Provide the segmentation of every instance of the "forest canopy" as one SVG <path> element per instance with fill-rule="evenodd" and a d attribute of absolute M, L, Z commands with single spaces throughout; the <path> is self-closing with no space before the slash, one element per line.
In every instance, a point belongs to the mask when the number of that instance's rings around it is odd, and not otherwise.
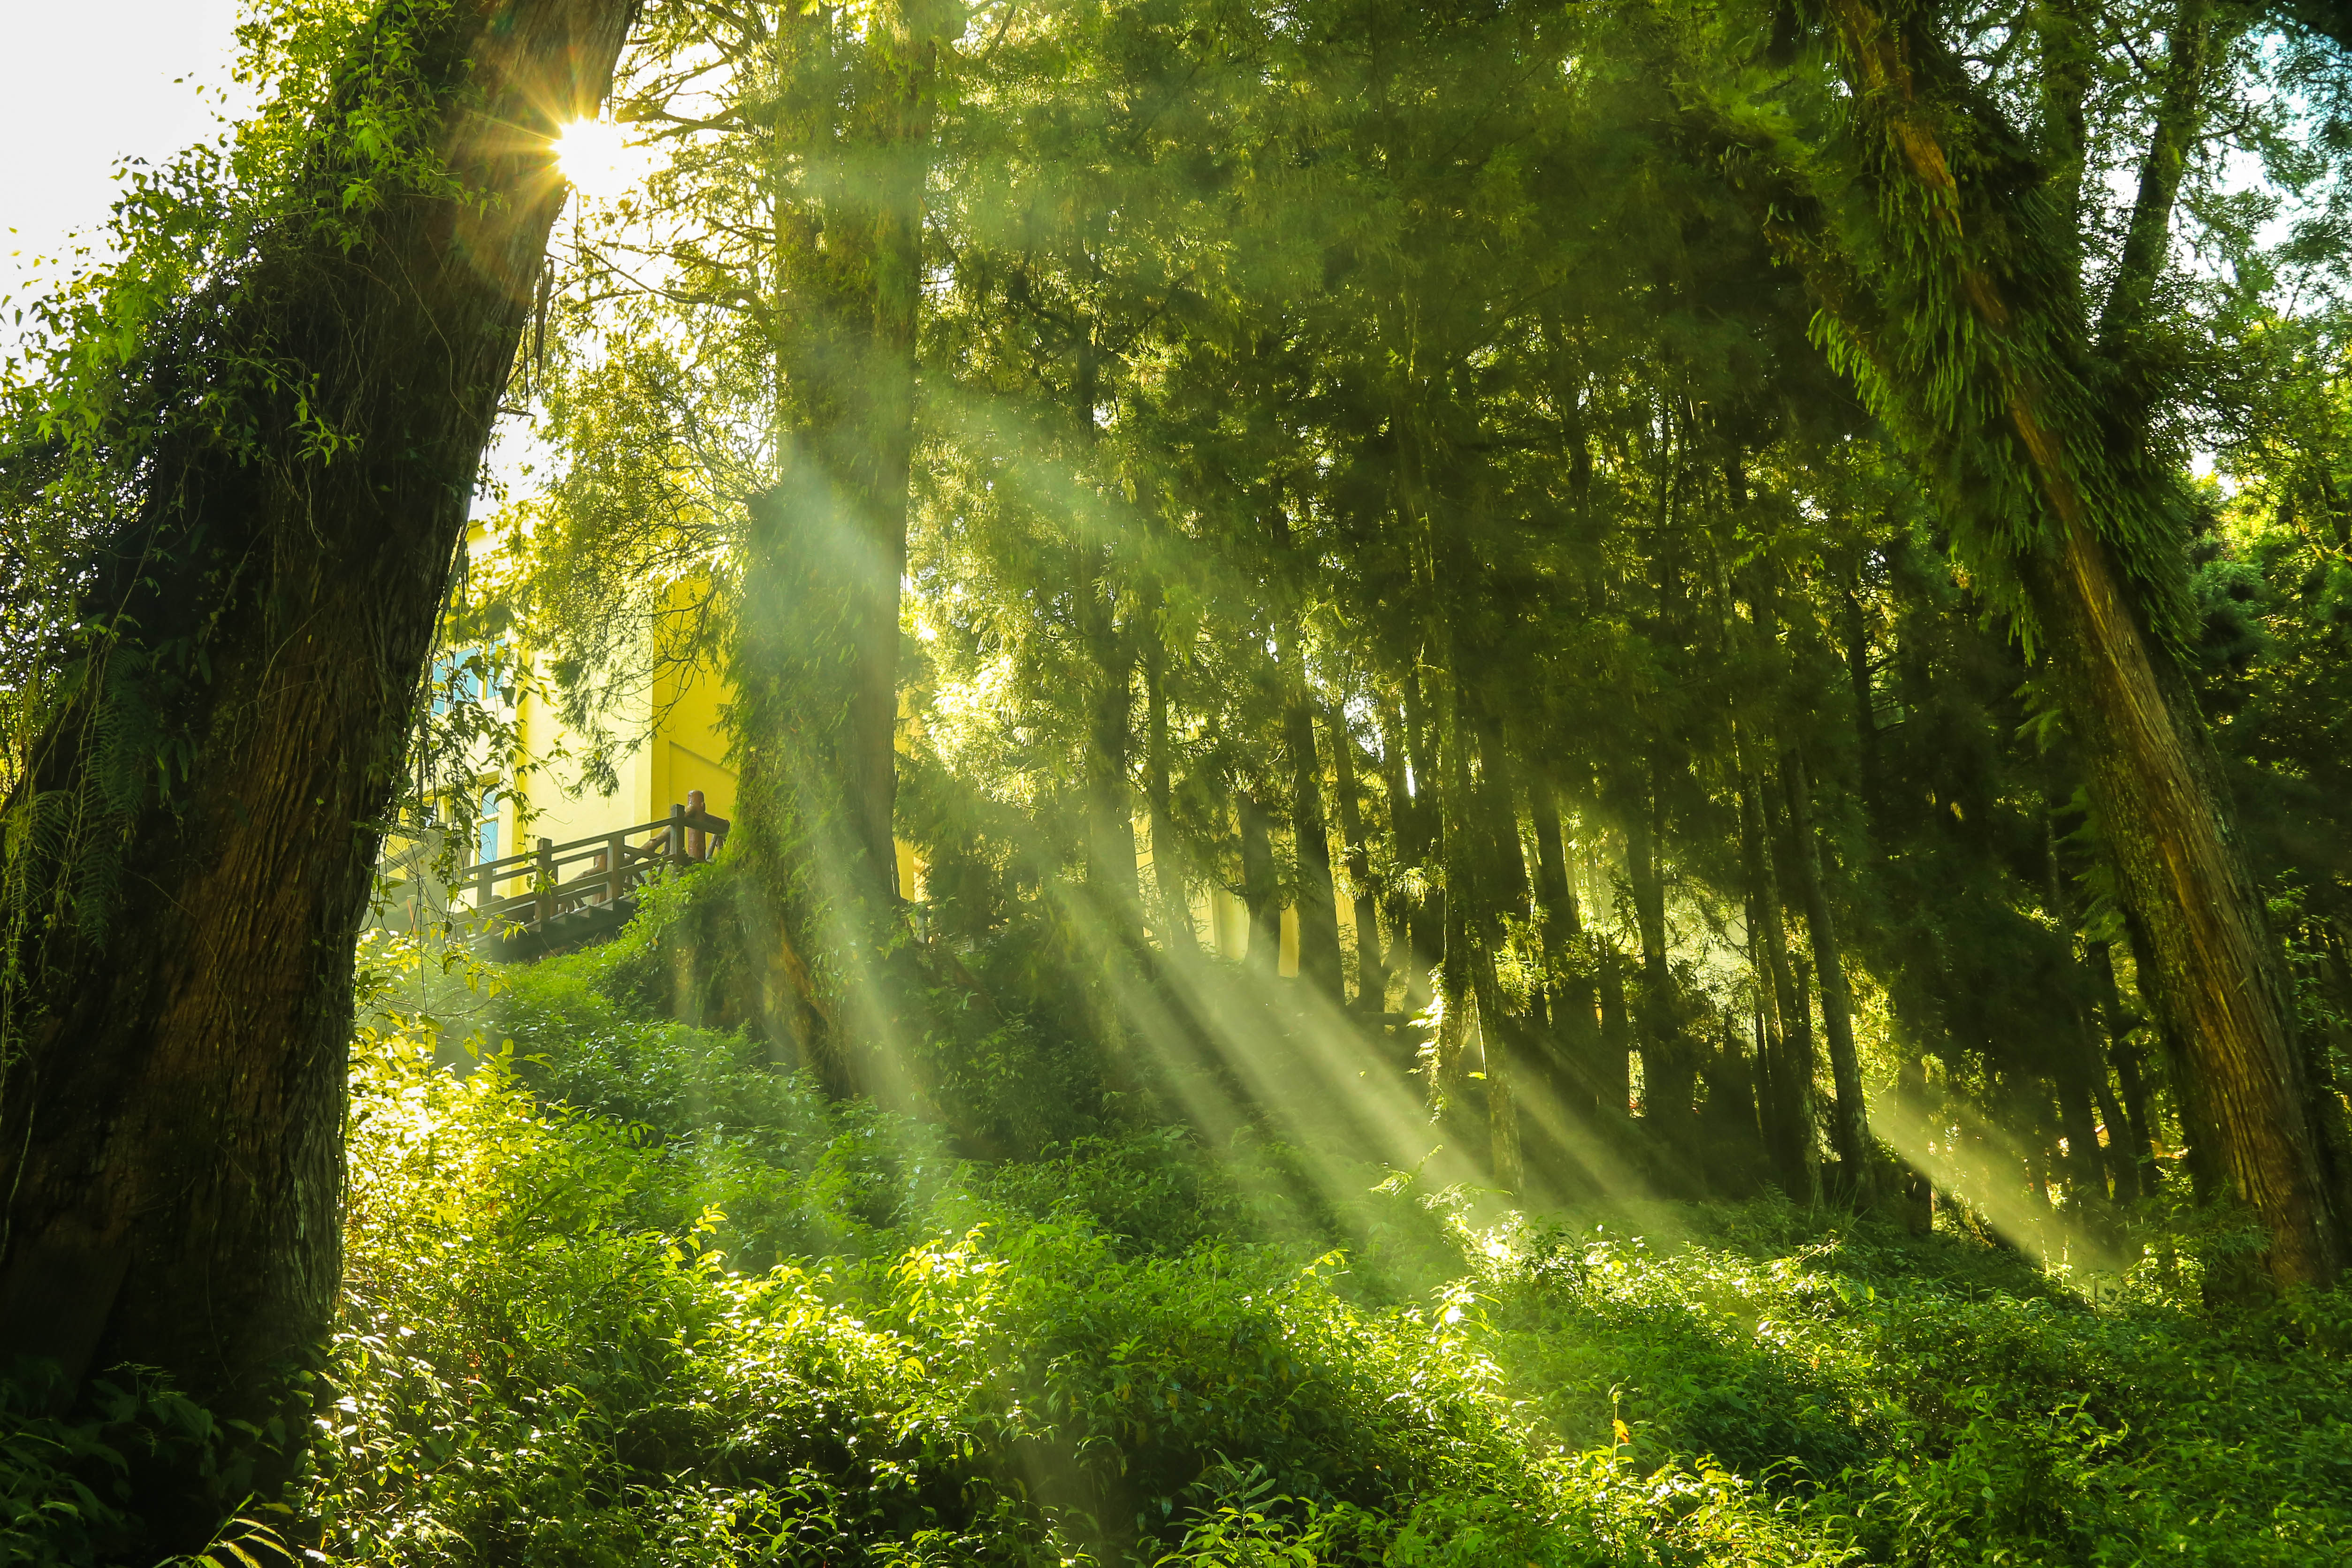
<path fill-rule="evenodd" d="M 1357 1563 L 2333 1562 L 2352 1542 L 2342 1276 L 2352 1251 L 2352 422 L 2347 355 L 2352 20 L 2326 5 L 1598 2 L 268 0 L 240 33 L 260 113 L 121 192 L 113 259 L 43 302 L 0 407 L 6 814 L 0 847 L 0 1354 L 19 1354 L 0 1476 L 37 1562 L 309 1551 L 330 1561 Z M 695 704 L 715 714 L 732 821 L 695 800 L 646 842 L 491 843 L 604 809 Z"/>

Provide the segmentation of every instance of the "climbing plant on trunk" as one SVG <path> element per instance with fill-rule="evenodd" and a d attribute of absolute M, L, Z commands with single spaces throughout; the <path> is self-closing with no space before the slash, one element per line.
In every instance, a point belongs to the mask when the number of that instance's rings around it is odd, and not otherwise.
<path fill-rule="evenodd" d="M 2177 656 L 2185 631 L 2185 495 L 2148 423 L 2146 385 L 2129 359 L 2139 323 L 2116 318 L 2094 338 L 2072 229 L 2051 210 L 2044 161 L 1951 52 L 1932 8 L 1839 0 L 1801 9 L 1802 32 L 1843 87 L 1820 133 L 1721 94 L 1702 95 L 1695 115 L 1762 225 L 1821 300 L 1822 338 L 1891 431 L 1940 488 L 1959 553 L 2031 631 L 2080 740 L 2090 796 L 2113 854 L 2123 894 L 2150 937 L 2148 984 L 2182 1044 L 2230 1193 L 2259 1214 L 2268 1237 L 2267 1270 L 2280 1283 L 2330 1281 L 2344 1265 L 2344 1239 L 2324 1176 L 2320 1137 L 2306 1117 L 2293 1009 L 2210 737 Z M 2184 143 L 2198 138 L 2199 93 L 2179 90 L 2178 57 L 2155 126 L 2111 310 L 2134 311 L 2160 260 Z M 2173 29 L 2176 52 L 2210 48 L 2205 8 L 2188 0 Z"/>
<path fill-rule="evenodd" d="M 126 1362 L 159 1368 L 223 1416 L 262 1421 L 284 1408 L 282 1375 L 316 1353 L 338 1283 L 345 1050 L 352 1024 L 354 941 L 484 446 L 511 369 L 562 191 L 550 147 L 561 121 L 595 111 L 634 8 L 623 0 L 399 0 L 353 25 L 294 39 L 315 69 L 315 97 L 294 85 L 247 142 L 238 171 L 260 188 L 208 193 L 227 225 L 184 293 L 157 297 L 152 252 L 134 247 L 109 296 L 136 340 L 83 338 L 60 353 L 12 433 L 10 508 L 30 528 L 71 528 L 69 593 L 55 678 L 25 716 L 8 795 L 5 1040 L 0 1051 L 0 1344 L 63 1364 L 68 1383 Z M 179 1527 L 209 1530 L 198 1496 Z"/>

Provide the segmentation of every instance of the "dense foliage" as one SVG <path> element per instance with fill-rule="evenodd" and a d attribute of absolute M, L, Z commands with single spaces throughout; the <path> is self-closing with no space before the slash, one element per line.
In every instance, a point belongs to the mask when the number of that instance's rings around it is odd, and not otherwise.
<path fill-rule="evenodd" d="M 608 795 L 684 682 L 718 684 L 740 804 L 720 861 L 647 888 L 618 940 L 511 971 L 472 956 L 464 903 L 361 940 L 339 1314 L 332 1344 L 278 1346 L 319 1423 L 219 1420 L 185 1398 L 186 1367 L 25 1368 L 0 1405 L 0 1551 L 39 1563 L 152 1558 L 154 1477 L 206 1500 L 212 1562 L 1317 1564 L 2335 1563 L 2352 1551 L 2352 513 L 2340 180 L 2352 139 L 2352 52 L 2325 7 L 1505 0 L 646 2 L 605 110 L 635 172 L 574 195 L 551 264 L 496 302 L 530 329 L 497 398 L 542 444 L 455 561 L 403 568 L 415 636 L 444 593 L 433 653 L 346 661 L 408 753 L 333 764 L 385 810 L 301 838 L 195 789 L 222 625 L 120 527 L 184 514 L 156 455 L 175 443 L 239 455 L 248 382 L 299 405 L 283 472 L 341 478 L 408 438 L 404 382 L 365 430 L 319 423 L 268 336 L 222 360 L 213 325 L 252 316 L 276 254 L 352 257 L 381 210 L 488 212 L 425 145 L 475 85 L 445 41 L 476 0 L 286 0 L 251 12 L 247 68 L 279 89 L 255 126 L 131 189 L 119 261 L 40 308 L 46 347 L 1 387 L 1 647 L 0 1112 L 54 1025 L 8 978 L 60 931 L 102 955 L 133 817 L 171 853 L 199 818 L 225 845 L 435 843 L 458 882 L 483 804 Z M 261 594 L 248 665 L 277 670 L 317 582 Z M 307 940 L 336 1030 L 353 989 L 332 910 Z M 96 616 L 109 552 L 134 554 L 139 615 Z M 331 1236 L 257 1261 L 330 1280 Z M 1 1231 L 0 1316 L 34 1276 Z"/>
<path fill-rule="evenodd" d="M 2200 1242 L 2170 1234 L 2131 1275 L 2086 1289 L 1966 1235 L 1926 1237 L 1767 1200 L 1734 1207 L 1658 1205 L 1525 1219 L 1481 1194 L 1369 1166 L 1304 1174 L 1329 1155 L 1244 1134 L 1223 1149 L 1167 1126 L 1127 1125 L 1009 1163 L 956 1159 L 931 1127 L 827 1100 L 749 1042 L 626 1006 L 627 950 L 545 965 L 496 997 L 436 987 L 438 1019 L 405 1007 L 377 1014 L 355 1067 L 349 1289 L 305 1501 L 328 1561 L 374 1563 L 1052 1563 L 1545 1564 L 2139 1563 L 2325 1563 L 2351 1546 L 2349 1323 L 2333 1295 L 2213 1315 L 2192 1283 Z M 36 1422 L 11 1440 L 10 1495 L 29 1505 L 59 1473 L 94 1476 L 97 1495 L 54 1490 L 15 1536 L 31 1556 L 89 1562 L 107 1472 L 86 1459 L 130 1432 L 182 1441 L 172 1405 L 126 1391 L 103 1430 Z"/>

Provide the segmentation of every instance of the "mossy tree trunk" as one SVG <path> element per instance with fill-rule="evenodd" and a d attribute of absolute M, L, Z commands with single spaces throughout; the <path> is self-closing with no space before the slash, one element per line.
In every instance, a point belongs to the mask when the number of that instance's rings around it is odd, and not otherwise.
<path fill-rule="evenodd" d="M 2161 323 L 2151 314 L 2186 156 L 2203 140 L 2222 13 L 2207 0 L 2180 0 L 2171 28 L 2136 203 L 2095 340 L 2074 234 L 2049 198 L 2054 165 L 1975 83 L 1929 7 L 1883 10 L 1864 0 L 1822 0 L 1791 12 L 1840 79 L 1820 130 L 1834 148 L 1800 160 L 1746 100 L 1691 99 L 1696 121 L 1767 235 L 1809 278 L 1834 354 L 1899 441 L 1941 489 L 1959 551 L 1983 580 L 2023 611 L 2078 741 L 2090 799 L 2145 951 L 2140 975 L 2181 1055 L 2181 1111 L 2217 1183 L 2259 1215 L 2267 1233 L 2266 1272 L 2279 1285 L 2332 1282 L 2347 1260 L 2342 1222 L 2330 1198 L 2322 1132 L 2312 1124 L 2292 1005 L 2209 734 L 2173 650 L 2187 616 L 2182 482 L 2149 423 Z M 1663 20 L 1654 37 L 1671 52 L 1683 47 Z"/>
<path fill-rule="evenodd" d="M 855 20 L 826 7 L 790 16 L 776 34 L 774 245 L 779 293 L 793 308 L 777 329 L 781 480 L 750 509 L 741 593 L 728 651 L 743 851 L 778 944 L 772 1019 L 835 1089 L 887 1092 L 911 988 L 895 982 L 903 939 L 894 834 L 900 600 L 913 445 L 925 183 L 949 8 L 931 0 L 902 0 Z"/>
<path fill-rule="evenodd" d="M 160 1368 L 220 1416 L 262 1421 L 288 1409 L 279 1373 L 319 1354 L 339 1281 L 344 1088 L 356 934 L 484 446 L 514 361 L 562 193 L 548 143 L 560 120 L 595 110 L 635 8 L 624 0 L 462 0 L 377 17 L 374 29 L 408 26 L 431 106 L 421 123 L 469 198 L 402 193 L 366 217 L 356 246 L 293 217 L 262 238 L 255 265 L 212 302 L 210 354 L 265 349 L 295 372 L 254 395 L 248 443 L 184 439 L 157 453 L 130 520 L 104 549 L 90 611 L 121 615 L 105 670 L 49 726 L 11 809 L 85 795 L 105 758 L 108 706 L 132 680 L 184 763 L 163 796 L 150 789 L 123 819 L 121 898 L 102 925 L 36 922 L 20 941 L 0 1104 L 0 1348 L 63 1364 L 69 1381 L 128 1362 Z M 308 451 L 303 403 L 353 440 L 326 460 Z M 200 1494 L 175 1503 L 159 1493 L 143 1500 L 193 1530 L 209 1529 Z M 194 382 L 216 372 L 210 359 L 153 369 Z M 19 862 L 17 895 L 54 892 Z M 164 686 L 164 661 L 184 659 L 194 673 Z M 341 169 L 314 162 L 313 179 L 339 189 Z M 331 103 L 329 116 L 352 113 L 358 88 Z"/>

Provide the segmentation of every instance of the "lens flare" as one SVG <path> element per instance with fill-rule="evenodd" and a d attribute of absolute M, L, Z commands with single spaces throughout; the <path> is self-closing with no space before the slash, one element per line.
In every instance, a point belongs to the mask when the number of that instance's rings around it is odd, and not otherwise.
<path fill-rule="evenodd" d="M 614 199 L 634 188 L 651 168 L 652 159 L 649 149 L 628 142 L 623 127 L 608 121 L 594 120 L 573 121 L 562 130 L 553 143 L 562 177 L 585 197 L 599 201 Z"/>

